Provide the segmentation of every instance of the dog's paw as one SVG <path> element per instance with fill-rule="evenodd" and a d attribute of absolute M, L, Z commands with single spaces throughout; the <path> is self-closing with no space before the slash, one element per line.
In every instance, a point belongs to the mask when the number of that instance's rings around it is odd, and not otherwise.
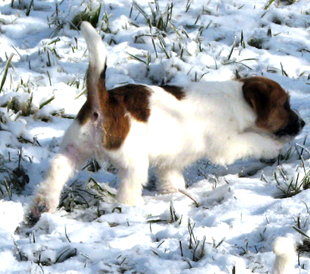
<path fill-rule="evenodd" d="M 126 193 L 118 192 L 116 197 L 118 202 L 120 202 L 120 203 L 132 206 L 140 205 L 144 205 L 145 203 L 143 197 L 140 195 L 128 195 L 128 193 Z"/>
<path fill-rule="evenodd" d="M 261 158 L 268 159 L 272 159 L 277 157 L 280 153 L 282 149 L 285 144 L 285 143 L 282 142 L 277 140 L 273 140 L 272 145 L 268 146 L 262 150 L 262 153 Z"/>
<path fill-rule="evenodd" d="M 165 195 L 166 194 L 175 193 L 179 191 L 179 188 L 173 187 L 166 188 L 158 187 L 157 189 L 159 194 Z"/>
<path fill-rule="evenodd" d="M 179 189 L 185 189 L 186 187 L 186 183 L 183 176 L 181 171 L 180 170 L 165 168 L 167 169 L 162 169 L 158 171 L 159 181 L 158 179 L 157 186 L 157 190 L 160 194 L 164 194 L 175 193 L 179 191 Z"/>
<path fill-rule="evenodd" d="M 157 187 L 157 191 L 161 194 L 167 194 L 179 192 L 180 189 L 184 189 L 186 188 L 184 180 L 182 183 L 182 181 L 174 184 L 165 185 L 163 184 L 159 184 Z"/>
<path fill-rule="evenodd" d="M 50 211 L 49 207 L 48 207 L 47 203 L 41 201 L 38 203 L 36 203 L 31 206 L 30 211 L 26 216 L 25 219 L 25 223 L 29 226 L 34 226 L 38 221 L 39 220 L 42 213 Z"/>
<path fill-rule="evenodd" d="M 261 158 L 260 161 L 262 163 L 267 165 L 271 165 L 270 166 L 276 163 L 277 162 L 277 158 L 268 158 L 270 159 L 265 158 Z"/>
<path fill-rule="evenodd" d="M 57 205 L 51 201 L 52 200 L 46 198 L 46 195 L 40 194 L 39 194 L 33 199 L 32 204 L 28 213 L 25 217 L 25 222 L 28 226 L 32 226 L 36 224 L 40 218 L 41 214 L 47 212 L 53 212 L 56 208 L 58 204 Z"/>

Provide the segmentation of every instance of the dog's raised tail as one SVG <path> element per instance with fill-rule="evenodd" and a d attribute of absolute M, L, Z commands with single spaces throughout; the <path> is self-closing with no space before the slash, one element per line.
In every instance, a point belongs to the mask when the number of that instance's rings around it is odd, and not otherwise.
<path fill-rule="evenodd" d="M 273 269 L 272 274 L 292 274 L 296 273 L 295 268 L 295 262 L 297 257 L 294 242 L 292 239 L 284 237 L 277 237 L 273 245 L 273 251 L 276 256 L 276 257 Z"/>
<path fill-rule="evenodd" d="M 89 54 L 89 70 L 90 70 L 92 74 L 97 74 L 95 75 L 100 76 L 104 71 L 105 73 L 106 65 L 106 58 L 107 54 L 105 46 L 101 38 L 97 32 L 92 26 L 89 22 L 83 21 L 81 24 L 81 30 L 86 42 Z"/>
<path fill-rule="evenodd" d="M 87 45 L 89 56 L 89 65 L 87 77 L 87 101 L 93 114 L 93 121 L 97 124 L 102 116 L 102 106 L 104 106 L 104 100 L 106 92 L 105 79 L 106 63 L 107 53 L 106 48 L 100 36 L 97 32 L 89 22 L 85 21 L 81 23 L 81 28 L 82 34 L 85 39 Z"/>

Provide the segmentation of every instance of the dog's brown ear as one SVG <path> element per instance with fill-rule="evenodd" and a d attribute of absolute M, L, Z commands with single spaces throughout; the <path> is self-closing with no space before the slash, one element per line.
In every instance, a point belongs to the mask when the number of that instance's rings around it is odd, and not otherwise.
<path fill-rule="evenodd" d="M 257 115 L 256 126 L 263 128 L 268 128 L 268 121 L 272 106 L 271 105 L 271 101 L 272 85 L 269 84 L 268 81 L 265 81 L 259 77 L 251 77 L 253 78 L 243 79 L 240 81 L 244 83 L 242 88 L 244 97 L 245 99 L 254 110 Z"/>

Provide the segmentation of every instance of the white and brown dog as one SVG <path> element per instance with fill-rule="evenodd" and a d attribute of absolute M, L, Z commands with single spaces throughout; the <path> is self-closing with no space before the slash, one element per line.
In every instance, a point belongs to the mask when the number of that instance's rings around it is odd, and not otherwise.
<path fill-rule="evenodd" d="M 185 187 L 182 169 L 187 165 L 202 157 L 206 157 L 215 164 L 228 165 L 239 159 L 251 157 L 256 158 L 275 158 L 285 143 L 300 132 L 305 123 L 290 107 L 288 94 L 274 81 L 261 77 L 222 82 L 206 82 L 192 83 L 185 87 L 167 86 L 126 85 L 107 91 L 105 84 L 106 58 L 107 54 L 104 44 L 95 29 L 88 22 L 83 22 L 81 26 L 82 33 L 86 41 L 89 52 L 89 67 L 87 79 L 87 100 L 79 112 L 74 122 L 65 133 L 60 151 L 52 161 L 48 176 L 39 186 L 31 208 L 29 219 L 34 223 L 43 211 L 53 212 L 58 205 L 62 188 L 69 178 L 90 158 L 109 159 L 119 170 L 120 185 L 117 196 L 119 202 L 131 205 L 139 204 L 142 199 L 141 191 L 148 178 L 148 169 L 150 164 L 156 167 L 160 182 L 157 189 L 162 193 L 174 192 Z"/>

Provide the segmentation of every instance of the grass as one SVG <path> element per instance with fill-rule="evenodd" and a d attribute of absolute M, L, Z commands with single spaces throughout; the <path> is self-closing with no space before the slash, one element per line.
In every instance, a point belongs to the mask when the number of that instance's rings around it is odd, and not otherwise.
<path fill-rule="evenodd" d="M 166 32 L 169 30 L 171 19 L 172 21 L 172 16 L 174 4 L 173 2 L 167 4 L 166 9 L 162 11 L 159 6 L 159 2 L 160 1 L 156 0 L 152 3 L 151 2 L 147 3 L 149 4 L 150 13 L 148 14 L 137 2 L 133 0 L 132 5 L 132 9 L 135 8 L 146 20 L 150 28 L 151 31 L 153 26 L 154 27 L 158 30 Z"/>
<path fill-rule="evenodd" d="M 34 249 L 33 254 L 30 255 L 29 252 L 25 253 L 18 245 L 16 241 L 13 239 L 14 244 L 15 248 L 14 253 L 18 261 L 31 261 L 39 266 L 43 272 L 44 274 L 43 267 L 48 266 L 50 266 L 54 264 L 61 263 L 69 259 L 78 255 L 77 250 L 76 248 L 69 245 L 67 246 L 61 247 L 57 249 L 51 249 L 47 247 L 42 246 L 38 246 Z M 35 243 L 35 240 L 32 242 Z"/>
<path fill-rule="evenodd" d="M 185 191 L 180 189 L 179 192 L 183 194 L 192 200 L 197 208 L 200 206 L 198 202 L 188 193 Z"/>
<path fill-rule="evenodd" d="M 40 109 L 44 108 L 43 107 L 51 102 L 55 99 L 55 97 L 53 94 L 51 97 L 45 100 L 41 103 L 40 102 L 39 109 Z"/>
<path fill-rule="evenodd" d="M 168 219 L 162 216 L 148 216 L 146 220 L 147 222 L 151 224 L 154 223 L 174 223 L 178 225 L 181 225 L 182 221 L 182 215 L 180 216 L 176 211 L 174 206 L 173 201 L 171 201 L 169 207 L 169 211 L 170 215 Z"/>
<path fill-rule="evenodd" d="M 22 164 L 22 160 L 27 156 L 23 155 L 23 150 L 19 150 L 18 155 L 17 165 L 15 168 L 11 168 L 5 167 L 5 163 L 11 162 L 11 160 L 10 159 L 6 159 L 2 162 L 2 166 L 0 169 L 0 173 L 6 174 L 5 175 L 1 181 L 0 179 L 0 198 L 4 198 L 7 197 L 11 200 L 14 193 L 21 194 L 30 180 L 27 171 Z"/>
<path fill-rule="evenodd" d="M 274 0 L 269 0 L 267 4 L 266 4 L 264 8 L 265 10 L 269 9 L 269 7 L 276 1 Z"/>
<path fill-rule="evenodd" d="M 105 11 L 102 17 L 100 30 L 101 29 L 104 33 L 112 33 L 110 26 L 110 20 L 111 14 L 109 14 L 106 12 Z"/>
<path fill-rule="evenodd" d="M 75 15 L 71 22 L 73 24 L 70 24 L 71 28 L 76 29 L 78 29 L 82 21 L 87 21 L 95 28 L 96 28 L 98 23 L 101 21 L 100 18 L 99 18 L 102 5 L 101 4 L 97 7 L 96 8 L 92 8 L 91 2 L 90 2 L 85 9 L 81 12 Z M 109 18 L 106 13 L 103 18 L 107 20 L 109 19 Z M 107 21 L 103 20 L 103 22 L 102 24 L 106 22 Z"/>
<path fill-rule="evenodd" d="M 0 86 L 0 92 L 1 94 L 4 85 L 7 79 L 8 73 L 8 71 L 11 65 L 12 60 L 14 56 L 14 54 L 11 54 L 6 63 L 3 74 Z"/>
<path fill-rule="evenodd" d="M 263 38 L 256 38 L 254 37 L 247 41 L 248 45 L 249 45 L 258 49 L 262 49 L 263 47 L 263 45 L 266 40 Z"/>
<path fill-rule="evenodd" d="M 195 223 L 192 223 L 190 219 L 188 219 L 188 235 L 189 233 L 188 248 L 190 250 L 192 250 L 192 261 L 197 262 L 202 259 L 205 255 L 205 248 L 206 240 L 206 236 L 202 237 L 204 238 L 200 240 L 198 240 L 194 233 Z"/>
<path fill-rule="evenodd" d="M 211 27 L 216 27 L 216 24 L 212 24 L 212 19 L 205 27 L 203 24 L 197 25 L 201 15 L 209 14 L 212 13 L 203 6 L 201 14 L 197 18 L 194 25 L 176 26 L 173 16 L 173 6 L 167 5 L 166 9 L 160 8 L 158 1 L 155 1 L 149 4 L 149 9 L 147 9 L 133 0 L 130 17 L 133 17 L 133 11 L 137 11 L 138 15 L 134 20 L 136 20 L 139 15 L 142 15 L 149 26 L 149 31 L 138 35 L 135 40 L 146 44 L 146 40 L 141 38 L 150 38 L 154 50 L 155 58 L 154 60 L 153 55 L 148 53 L 148 56 L 141 56 L 133 55 L 129 53 L 131 57 L 143 63 L 148 67 L 156 59 L 169 59 L 176 54 L 178 58 L 187 63 L 187 57 L 193 57 L 198 56 L 199 53 L 206 51 L 206 46 L 202 43 L 203 39 L 203 32 Z M 234 52 L 238 49 L 239 53 L 249 45 L 261 49 L 263 48 L 263 43 L 267 40 L 254 37 L 248 40 L 248 43 L 245 42 L 244 33 L 242 29 L 240 39 L 235 38 L 227 57 L 215 56 L 214 61 L 216 65 L 216 69 L 220 68 L 219 64 L 227 66 L 236 66 L 235 73 L 238 77 L 241 71 L 248 70 L 254 70 L 251 66 L 246 63 L 249 61 L 259 61 L 255 58 L 246 58 L 239 60 L 233 57 Z M 207 73 L 208 75 L 210 68 L 206 71 L 202 70 L 201 72 L 195 71 L 191 77 L 191 81 L 200 81 Z M 188 50 L 188 46 L 191 42 L 195 42 L 197 46 L 197 50 L 194 54 Z M 190 12 L 189 11 L 193 1 L 188 1 L 186 7 L 186 12 Z M 190 31 L 194 28 L 197 34 L 195 36 L 189 35 L 188 31 Z M 287 75 L 281 63 L 281 74 Z M 171 38 L 172 33 L 177 34 L 176 38 Z M 239 9 L 243 9 L 242 5 Z M 166 43 L 168 39 L 170 43 Z"/>
<path fill-rule="evenodd" d="M 115 201 L 115 194 L 108 186 L 99 184 L 94 178 L 90 177 L 86 182 L 84 181 L 75 180 L 70 186 L 63 190 L 63 191 L 59 207 L 64 209 L 68 212 L 72 212 L 77 209 L 93 209 L 94 216 L 91 218 L 97 218 L 101 216 L 104 212 L 99 209 L 100 203 L 105 202 L 111 203 Z M 84 167 L 92 172 L 97 172 L 97 167 L 89 164 Z"/>
<path fill-rule="evenodd" d="M 206 236 L 203 236 L 202 239 L 197 239 L 196 235 L 195 234 L 195 223 L 194 223 L 189 219 L 188 218 L 187 229 L 188 237 L 188 241 L 186 242 L 179 240 L 179 253 L 183 260 L 187 262 L 189 266 L 190 269 L 194 266 L 192 264 L 199 261 L 205 257 L 206 253 Z M 153 252 L 157 255 L 155 256 L 159 256 L 159 254 L 158 250 L 163 248 L 163 244 L 164 245 L 166 241 L 169 241 L 169 239 L 164 239 L 160 241 L 161 242 L 157 245 L 157 249 L 153 250 Z M 215 247 L 214 248 L 216 249 L 221 245 L 224 240 L 224 239 Z M 180 225 L 179 223 L 176 224 Z M 152 234 L 152 229 L 151 232 Z"/>
<path fill-rule="evenodd" d="M 135 60 L 145 64 L 148 67 L 151 62 L 151 54 L 148 52 L 142 56 L 134 55 L 128 52 L 127 53 L 128 55 Z"/>
<path fill-rule="evenodd" d="M 278 159 L 278 165 L 280 160 L 285 162 L 284 163 L 292 157 L 297 154 L 300 160 L 300 164 L 296 168 L 294 175 L 288 175 L 285 169 L 282 165 L 279 164 L 273 175 L 278 188 L 280 189 L 282 193 L 280 196 L 282 198 L 286 198 L 294 196 L 305 190 L 310 188 L 310 167 L 308 167 L 304 158 L 308 158 L 310 155 L 308 150 L 305 146 L 305 143 L 308 137 L 305 137 L 302 145 L 297 144 L 295 148 L 296 152 L 294 155 L 292 151 L 292 146 L 285 155 L 280 155 Z M 308 156 L 304 154 L 309 154 Z"/>

